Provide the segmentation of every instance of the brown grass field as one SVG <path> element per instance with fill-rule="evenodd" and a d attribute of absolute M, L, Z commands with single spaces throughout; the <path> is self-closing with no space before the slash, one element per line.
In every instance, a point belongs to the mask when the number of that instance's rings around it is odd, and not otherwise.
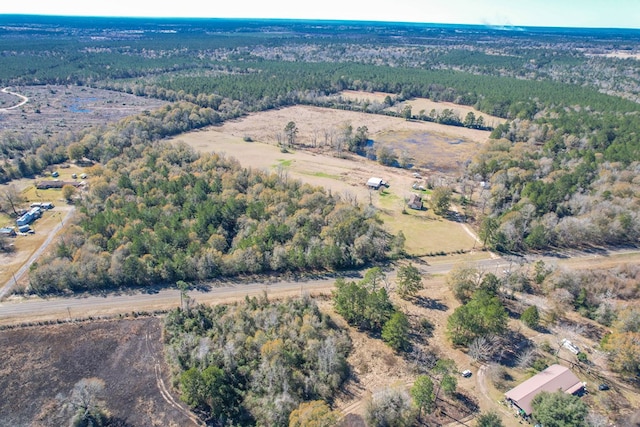
<path fill-rule="evenodd" d="M 493 127 L 506 122 L 506 119 L 501 118 L 484 113 L 470 106 L 461 105 L 449 102 L 436 102 L 426 98 L 416 98 L 399 103 L 387 109 L 398 112 L 402 111 L 405 105 L 410 105 L 414 115 L 419 114 L 422 110 L 427 116 L 433 110 L 439 113 L 446 109 L 451 110 L 463 120 L 469 112 L 473 112 L 476 118 L 482 116 L 486 125 Z M 382 103 L 389 94 L 380 92 L 344 91 L 339 94 L 345 99 L 358 100 L 368 100 L 371 102 L 377 102 Z"/>

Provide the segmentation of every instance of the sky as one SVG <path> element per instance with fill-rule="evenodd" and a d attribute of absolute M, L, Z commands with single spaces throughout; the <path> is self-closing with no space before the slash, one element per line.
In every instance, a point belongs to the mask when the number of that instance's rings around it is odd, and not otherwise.
<path fill-rule="evenodd" d="M 0 14 L 22 14 L 100 16 L 163 17 L 242 18 L 280 18 L 378 21 L 467 24 L 502 26 L 535 26 L 617 28 L 640 28 L 640 0 L 389 0 L 385 1 L 371 0 L 163 0 L 25 0 L 3 0 L 0 6 Z"/>

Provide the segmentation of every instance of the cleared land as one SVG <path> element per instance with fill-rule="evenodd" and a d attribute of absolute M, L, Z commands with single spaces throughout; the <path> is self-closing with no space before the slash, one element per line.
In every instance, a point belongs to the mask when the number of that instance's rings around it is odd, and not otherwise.
<path fill-rule="evenodd" d="M 424 184 L 424 180 L 433 177 L 442 178 L 467 160 L 488 137 L 488 132 L 421 122 L 414 122 L 392 117 L 306 106 L 297 106 L 277 110 L 253 114 L 239 120 L 172 138 L 174 142 L 182 141 L 200 151 L 223 153 L 235 158 L 245 167 L 283 173 L 312 185 L 322 186 L 333 193 L 358 202 L 372 205 L 379 209 L 382 217 L 394 232 L 402 230 L 407 238 L 407 249 L 414 254 L 421 255 L 439 251 L 471 250 L 476 242 L 458 223 L 436 217 L 430 210 L 411 211 L 407 214 L 401 214 L 406 199 L 414 192 L 412 185 L 417 182 Z M 355 128 L 366 125 L 374 144 L 384 144 L 397 151 L 407 150 L 415 160 L 415 167 L 410 170 L 383 166 L 362 156 L 344 152 L 337 156 L 335 151 L 325 139 L 325 132 L 336 134 L 346 122 Z M 294 121 L 299 129 L 297 146 L 285 154 L 277 146 L 276 134 L 282 131 L 289 121 Z M 382 191 L 370 191 L 365 184 L 371 176 L 380 177 L 389 182 L 391 187 Z M 422 178 L 417 180 L 413 175 L 414 171 L 420 171 Z M 254 142 L 245 142 L 248 137 Z"/>
<path fill-rule="evenodd" d="M 141 112 L 145 110 L 152 110 L 167 104 L 167 102 L 155 99 L 139 97 L 134 95 L 113 91 L 75 86 L 49 85 L 42 86 L 11 86 L 10 91 L 30 98 L 27 103 L 15 109 L 7 109 L 21 102 L 20 98 L 8 93 L 0 92 L 0 131 L 14 131 L 50 135 L 78 130 L 95 126 L 100 126 Z"/>
<path fill-rule="evenodd" d="M 96 377 L 105 382 L 104 396 L 105 404 L 112 416 L 133 426 L 183 426 L 188 427 L 196 425 L 180 405 L 169 402 L 173 396 L 166 391 L 170 388 L 168 369 L 164 361 L 161 339 L 161 320 L 154 318 L 128 320 L 90 322 L 14 329 L 0 332 L 3 351 L 3 356 L 0 360 L 0 387 L 3 397 L 0 401 L 0 427 L 53 425 L 45 418 L 46 410 L 54 405 L 57 396 L 68 396 L 77 382 L 82 379 Z"/>
<path fill-rule="evenodd" d="M 436 102 L 426 98 L 416 98 L 399 103 L 386 109 L 397 112 L 401 112 L 405 105 L 410 105 L 414 115 L 419 114 L 422 110 L 427 116 L 434 109 L 439 115 L 444 109 L 448 109 L 452 111 L 463 120 L 469 112 L 473 112 L 476 118 L 482 117 L 486 126 L 494 127 L 498 125 L 506 122 L 506 119 L 501 118 L 484 113 L 470 106 L 461 105 L 449 102 Z M 346 99 L 357 100 L 361 101 L 366 100 L 373 102 L 383 103 L 386 96 L 390 96 L 389 94 L 381 92 L 344 91 L 339 94 Z"/>

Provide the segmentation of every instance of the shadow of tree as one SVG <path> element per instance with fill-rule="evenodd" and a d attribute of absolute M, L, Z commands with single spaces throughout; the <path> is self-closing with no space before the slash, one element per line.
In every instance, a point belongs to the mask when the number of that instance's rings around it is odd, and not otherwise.
<path fill-rule="evenodd" d="M 414 297 L 414 303 L 419 306 L 425 308 L 435 310 L 444 311 L 448 310 L 448 306 L 440 301 L 441 300 L 420 296 Z"/>

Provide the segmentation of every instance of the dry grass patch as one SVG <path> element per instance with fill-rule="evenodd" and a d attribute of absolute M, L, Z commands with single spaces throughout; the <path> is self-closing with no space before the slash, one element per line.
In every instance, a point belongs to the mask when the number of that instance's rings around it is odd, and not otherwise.
<path fill-rule="evenodd" d="M 402 111 L 405 105 L 410 105 L 414 116 L 423 111 L 426 116 L 433 110 L 440 114 L 445 108 L 451 110 L 463 120 L 469 112 L 473 112 L 477 119 L 481 115 L 484 119 L 485 125 L 494 127 L 507 121 L 502 118 L 484 113 L 470 106 L 461 105 L 449 102 L 438 102 L 425 98 L 415 98 L 388 108 L 389 110 L 397 112 Z M 380 92 L 350 91 L 339 92 L 343 98 L 355 101 L 365 101 L 383 103 L 385 98 L 389 96 L 393 99 L 396 95 Z"/>
<path fill-rule="evenodd" d="M 429 212 L 413 212 L 409 210 L 403 215 L 380 215 L 391 232 L 396 233 L 401 230 L 406 238 L 405 250 L 411 255 L 423 256 L 443 251 L 448 253 L 459 251 L 468 251 L 473 248 L 475 242 L 457 223 L 445 220 Z"/>

